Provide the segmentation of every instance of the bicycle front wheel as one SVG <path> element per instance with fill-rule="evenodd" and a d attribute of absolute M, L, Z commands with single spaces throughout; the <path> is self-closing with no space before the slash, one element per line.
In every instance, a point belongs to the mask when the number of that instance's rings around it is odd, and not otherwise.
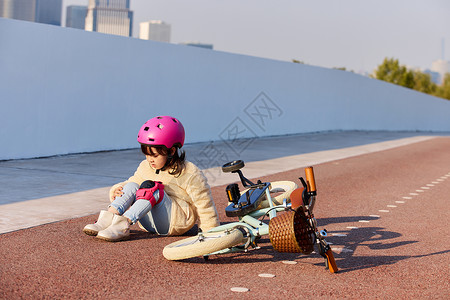
<path fill-rule="evenodd" d="M 191 237 L 172 243 L 166 246 L 163 250 L 164 257 L 169 260 L 179 260 L 201 256 L 232 247 L 238 245 L 243 244 L 247 241 L 244 237 L 243 232 L 238 229 L 235 229 L 229 232 L 227 231 L 207 233 L 203 233 L 203 237 L 197 236 Z"/>

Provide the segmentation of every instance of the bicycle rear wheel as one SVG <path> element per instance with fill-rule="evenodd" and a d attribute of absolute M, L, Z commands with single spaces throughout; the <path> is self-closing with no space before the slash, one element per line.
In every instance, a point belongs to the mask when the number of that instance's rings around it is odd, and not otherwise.
<path fill-rule="evenodd" d="M 241 244 L 245 243 L 247 241 L 244 237 L 243 232 L 237 229 L 233 229 L 231 232 L 226 231 L 209 233 L 204 233 L 202 239 L 198 236 L 190 237 L 167 245 L 163 250 L 164 257 L 169 260 L 180 260 L 205 255 Z"/>

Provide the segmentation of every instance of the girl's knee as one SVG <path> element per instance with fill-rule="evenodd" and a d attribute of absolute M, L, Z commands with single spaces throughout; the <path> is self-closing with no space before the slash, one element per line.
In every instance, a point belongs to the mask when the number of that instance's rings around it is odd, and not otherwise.
<path fill-rule="evenodd" d="M 139 185 L 137 183 L 133 182 L 128 182 L 130 183 L 125 184 L 123 188 L 124 193 L 129 192 L 135 193 L 139 188 Z"/>

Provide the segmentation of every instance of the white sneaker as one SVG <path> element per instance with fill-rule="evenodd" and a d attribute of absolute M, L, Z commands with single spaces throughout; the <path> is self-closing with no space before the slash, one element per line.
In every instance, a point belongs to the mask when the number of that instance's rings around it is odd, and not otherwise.
<path fill-rule="evenodd" d="M 116 215 L 114 215 L 114 217 L 112 221 L 112 224 L 107 228 L 98 232 L 97 237 L 98 238 L 107 241 L 114 242 L 118 241 L 123 240 L 129 237 L 130 233 L 130 225 L 127 218 L 122 216 Z"/>
<path fill-rule="evenodd" d="M 107 228 L 111 225 L 114 215 L 112 212 L 101 210 L 100 214 L 96 223 L 86 225 L 83 230 L 84 233 L 91 236 L 96 236 L 98 233 L 100 231 Z"/>

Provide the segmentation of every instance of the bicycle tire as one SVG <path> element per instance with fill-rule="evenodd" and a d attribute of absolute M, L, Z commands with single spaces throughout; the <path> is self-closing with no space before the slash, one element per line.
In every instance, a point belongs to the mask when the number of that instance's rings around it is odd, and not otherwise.
<path fill-rule="evenodd" d="M 223 231 L 203 234 L 204 240 L 200 241 L 198 236 L 186 238 L 170 244 L 163 248 L 163 256 L 169 260 L 181 260 L 201 256 L 232 247 L 247 242 L 244 238 L 243 232 L 237 229 L 235 229 L 230 232 Z"/>

